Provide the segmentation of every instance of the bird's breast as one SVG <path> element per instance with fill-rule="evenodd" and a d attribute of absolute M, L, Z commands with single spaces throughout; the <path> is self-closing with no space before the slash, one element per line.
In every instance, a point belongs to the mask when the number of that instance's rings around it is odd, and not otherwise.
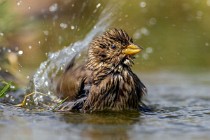
<path fill-rule="evenodd" d="M 120 110 L 134 108 L 132 109 L 137 108 L 138 104 L 138 99 L 135 88 L 136 89 L 133 77 L 130 75 L 129 71 L 123 70 L 120 72 L 115 72 L 111 73 L 103 78 L 100 82 L 96 84 L 92 84 L 91 88 L 90 86 L 90 91 L 86 102 L 85 109 L 98 110 L 110 109 L 111 110 Z"/>

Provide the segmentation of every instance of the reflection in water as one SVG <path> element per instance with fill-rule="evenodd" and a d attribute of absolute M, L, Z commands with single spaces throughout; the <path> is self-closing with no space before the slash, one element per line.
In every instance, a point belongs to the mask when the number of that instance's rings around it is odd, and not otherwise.
<path fill-rule="evenodd" d="M 155 108 L 155 112 L 149 112 L 142 114 L 135 112 L 101 112 L 89 114 L 75 113 L 62 113 L 47 111 L 42 112 L 34 110 L 35 111 L 29 111 L 2 104 L 0 104 L 0 134 L 2 139 L 8 139 L 8 140 L 16 138 L 25 139 L 43 139 L 48 140 L 55 139 L 68 139 L 85 140 L 83 139 L 91 140 L 102 139 L 137 140 L 142 139 L 146 140 L 161 139 L 173 140 L 182 139 L 190 140 L 193 139 L 202 139 L 207 140 L 209 139 L 210 123 L 210 103 L 209 101 L 210 97 L 209 93 L 210 89 L 209 85 L 210 80 L 205 79 L 210 77 L 209 72 L 205 74 L 192 75 L 184 74 L 171 74 L 163 72 L 165 73 L 153 73 L 145 74 L 141 77 L 146 81 L 150 81 L 148 85 L 149 89 L 148 99 Z"/>
<path fill-rule="evenodd" d="M 140 113 L 138 112 L 132 111 L 128 111 L 126 112 L 101 112 L 89 114 L 73 113 L 73 114 L 68 113 L 62 114 L 62 118 L 65 122 L 73 124 L 82 124 L 86 126 L 82 129 L 81 134 L 82 137 L 86 138 L 86 137 L 92 140 L 96 140 L 100 139 L 105 140 L 109 139 L 118 140 L 128 140 L 129 138 L 128 133 L 129 129 L 131 129 L 133 124 L 140 121 L 139 119 L 140 117 Z"/>
<path fill-rule="evenodd" d="M 139 120 L 140 113 L 135 111 L 129 111 L 117 112 L 113 112 L 109 111 L 111 112 L 97 112 L 88 114 L 80 113 L 62 113 L 63 120 L 69 123 L 73 123 L 78 124 L 76 123 L 93 124 L 99 124 L 122 125 L 126 125 L 132 124 Z"/>
<path fill-rule="evenodd" d="M 83 138 L 84 137 L 87 137 L 92 140 L 111 140 L 109 139 L 114 140 L 129 140 L 128 134 L 127 133 L 129 129 L 129 127 L 128 126 L 124 126 L 110 127 L 105 126 L 106 128 L 106 130 L 101 129 L 101 126 L 94 126 L 90 128 L 82 133 Z"/>

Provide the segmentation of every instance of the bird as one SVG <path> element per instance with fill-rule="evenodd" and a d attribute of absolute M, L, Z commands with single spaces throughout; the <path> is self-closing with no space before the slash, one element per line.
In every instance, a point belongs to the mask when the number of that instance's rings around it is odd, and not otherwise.
<path fill-rule="evenodd" d="M 113 28 L 109 29 L 102 34 L 94 38 L 90 43 L 88 47 L 87 58 L 86 62 L 78 66 L 75 66 L 75 62 L 74 60 L 69 63 L 64 72 L 61 76 L 57 83 L 56 92 L 58 96 L 62 99 L 68 99 L 59 106 L 57 110 L 62 111 L 79 111 L 83 112 L 108 111 L 115 111 L 134 110 L 138 111 L 147 106 L 142 102 L 142 97 L 147 93 L 147 89 L 138 77 L 132 70 L 131 68 L 134 64 L 135 55 L 144 49 L 140 46 L 134 44 L 132 38 L 122 29 Z"/>

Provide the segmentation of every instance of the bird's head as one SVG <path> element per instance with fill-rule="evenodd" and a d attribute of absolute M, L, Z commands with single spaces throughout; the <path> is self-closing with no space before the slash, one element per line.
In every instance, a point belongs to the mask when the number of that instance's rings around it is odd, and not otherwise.
<path fill-rule="evenodd" d="M 90 63 L 95 63 L 99 65 L 109 65 L 116 66 L 121 64 L 124 65 L 131 66 L 133 62 L 134 56 L 135 54 L 139 53 L 142 49 L 142 48 L 134 44 L 132 40 L 124 30 L 120 29 L 115 29 L 115 28 L 107 31 L 100 36 L 96 37 L 91 43 L 89 47 L 88 54 L 88 58 Z M 91 65 L 94 66 L 94 64 Z"/>

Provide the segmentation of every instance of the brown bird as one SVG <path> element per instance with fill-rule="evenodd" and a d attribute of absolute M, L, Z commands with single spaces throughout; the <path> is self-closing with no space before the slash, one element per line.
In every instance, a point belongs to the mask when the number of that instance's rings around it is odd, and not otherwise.
<path fill-rule="evenodd" d="M 60 106 L 58 110 L 63 111 L 68 111 L 79 110 L 85 112 L 99 111 L 106 110 L 114 110 L 118 111 L 125 110 L 139 110 L 146 106 L 141 101 L 143 95 L 147 92 L 147 89 L 137 76 L 132 72 L 131 67 L 134 63 L 133 64 L 134 55 L 140 52 L 142 48 L 134 44 L 132 40 L 124 30 L 115 28 L 107 31 L 101 35 L 97 37 L 90 43 L 88 51 L 88 58 L 86 63 L 77 67 L 74 67 L 74 62 L 70 63 L 61 77 L 58 83 L 57 87 L 57 91 L 58 95 L 62 98 L 68 98 L 68 101 L 64 103 Z"/>

